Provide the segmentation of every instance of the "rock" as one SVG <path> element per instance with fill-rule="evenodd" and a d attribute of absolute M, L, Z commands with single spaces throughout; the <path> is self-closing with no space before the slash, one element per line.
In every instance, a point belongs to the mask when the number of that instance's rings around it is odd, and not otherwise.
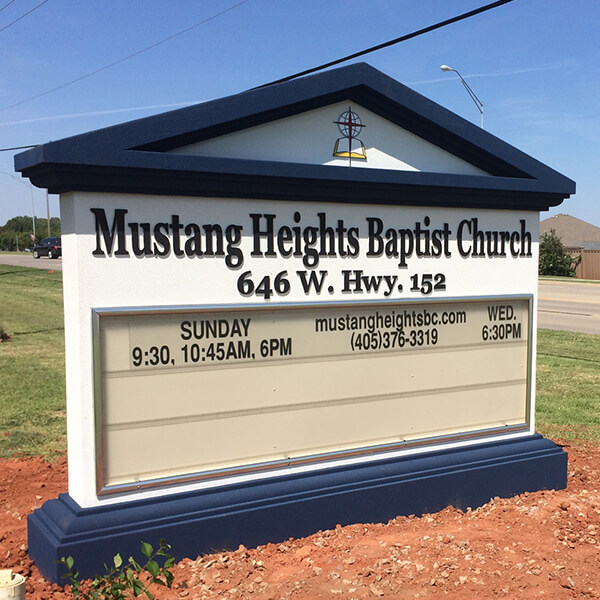
<path fill-rule="evenodd" d="M 569 576 L 570 577 L 562 578 L 559 582 L 559 583 L 563 588 L 572 590 L 575 589 L 575 584 L 573 579 Z"/>

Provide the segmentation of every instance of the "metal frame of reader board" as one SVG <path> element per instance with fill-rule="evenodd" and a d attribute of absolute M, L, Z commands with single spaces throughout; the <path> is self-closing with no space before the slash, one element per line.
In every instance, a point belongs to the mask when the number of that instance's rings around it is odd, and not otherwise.
<path fill-rule="evenodd" d="M 144 489 L 191 483 L 197 481 L 216 480 L 251 474 L 270 472 L 280 469 L 313 464 L 318 468 L 325 468 L 335 460 L 370 457 L 375 459 L 384 454 L 416 448 L 422 448 L 529 431 L 531 423 L 532 335 L 533 331 L 532 315 L 533 295 L 494 295 L 478 297 L 449 297 L 430 299 L 399 300 L 383 300 L 367 302 L 320 302 L 262 305 L 253 304 L 197 305 L 155 307 L 111 308 L 93 309 L 94 412 L 95 416 L 96 464 L 97 492 L 99 496 L 129 492 Z M 404 306 L 458 302 L 477 303 L 493 301 L 524 301 L 528 301 L 527 360 L 525 411 L 526 417 L 524 423 L 471 431 L 363 447 L 291 458 L 172 476 L 110 486 L 104 484 L 104 453 L 101 350 L 100 337 L 101 320 L 106 317 L 148 314 L 204 313 L 215 312 L 264 310 L 281 311 L 311 308 L 343 308 Z"/>

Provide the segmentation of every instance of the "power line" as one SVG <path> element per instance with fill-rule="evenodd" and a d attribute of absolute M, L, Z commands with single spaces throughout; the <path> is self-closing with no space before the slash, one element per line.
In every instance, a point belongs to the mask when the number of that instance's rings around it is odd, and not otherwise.
<path fill-rule="evenodd" d="M 167 42 L 199 26 L 215 19 L 248 2 L 250 0 L 241 0 L 241 1 L 225 9 L 218 13 L 200 21 L 188 27 L 153 44 L 124 57 L 84 75 L 46 91 L 40 93 L 13 104 L 0 108 L 0 112 L 10 109 L 30 101 L 44 96 L 76 83 L 113 67 Z"/>
<path fill-rule="evenodd" d="M 4 148 L 0 148 L 0 152 L 5 151 L 12 151 L 16 150 L 32 148 L 38 145 L 36 144 L 31 144 L 33 145 L 29 145 L 14 147 Z"/>
<path fill-rule="evenodd" d="M 344 57 L 298 73 L 264 84 L 252 89 L 258 89 L 272 85 L 285 82 L 341 63 L 413 38 L 482 13 L 513 1 L 514 0 L 497 0 L 497 1 L 419 30 Z M 213 16 L 191 26 L 144 49 L 79 78 L 20 102 L 0 109 L 0 112 L 60 89 L 107 69 L 159 45 L 223 14 L 230 11 L 247 2 L 249 0 L 243 0 L 238 3 Z M 0 148 L 0 152 L 34 147 L 34 145 L 9 148 Z"/>
<path fill-rule="evenodd" d="M 5 30 L 25 17 L 33 12 L 47 2 L 49 1 L 47 0 L 41 0 L 43 1 L 10 23 L 0 29 L 0 33 L 1 32 Z M 2 8 L 6 8 L 10 3 L 9 1 L 9 4 L 6 5 Z"/>
<path fill-rule="evenodd" d="M 299 77 L 307 75 L 367 54 L 396 44 L 416 37 L 432 31 L 474 16 L 508 3 L 514 0 L 499 0 L 489 4 L 419 30 L 402 36 L 389 41 L 329 62 L 265 84 L 252 89 L 258 89 L 272 85 L 286 82 Z"/>
<path fill-rule="evenodd" d="M 0 12 L 9 6 L 14 2 L 17 0 L 10 0 L 8 3 L 1 7 L 0 8 Z"/>

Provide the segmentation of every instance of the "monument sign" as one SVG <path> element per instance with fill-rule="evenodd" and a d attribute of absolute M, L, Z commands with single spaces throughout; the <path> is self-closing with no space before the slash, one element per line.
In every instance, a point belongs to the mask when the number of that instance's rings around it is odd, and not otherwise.
<path fill-rule="evenodd" d="M 539 213 L 574 193 L 573 182 L 368 66 L 359 64 L 37 147 L 16 157 L 16 167 L 35 184 L 61 196 L 67 375 L 69 493 L 46 503 L 29 518 L 29 551 L 45 576 L 58 580 L 57 558 L 72 553 L 82 574 L 92 574 L 116 552 L 135 553 L 141 542 L 166 538 L 180 557 L 220 548 L 276 541 L 349 522 L 383 520 L 397 515 L 481 504 L 493 496 L 566 485 L 566 453 L 533 430 Z"/>

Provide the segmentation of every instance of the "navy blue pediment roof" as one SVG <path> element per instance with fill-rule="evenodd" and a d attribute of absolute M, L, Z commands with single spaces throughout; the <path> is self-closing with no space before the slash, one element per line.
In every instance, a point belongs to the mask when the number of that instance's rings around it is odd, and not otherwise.
<path fill-rule="evenodd" d="M 410 205 L 459 206 L 543 210 L 556 205 L 575 191 L 575 182 L 366 64 L 360 63 L 284 83 L 246 91 L 242 93 L 37 146 L 15 156 L 15 168 L 36 185 L 55 193 L 74 191 L 91 191 L 177 195 Z M 210 157 L 168 152 L 174 149 L 299 114 L 342 101 L 352 101 L 400 127 L 484 171 L 490 175 L 468 175 L 366 168 L 349 168 L 340 166 Z"/>

